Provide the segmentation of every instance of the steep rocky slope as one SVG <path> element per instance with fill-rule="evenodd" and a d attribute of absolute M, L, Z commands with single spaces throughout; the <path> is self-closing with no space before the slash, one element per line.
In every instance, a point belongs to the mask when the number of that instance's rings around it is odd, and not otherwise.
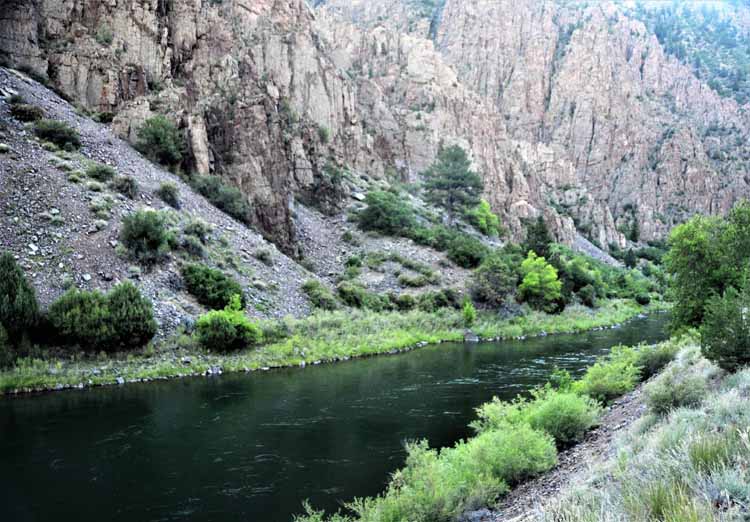
<path fill-rule="evenodd" d="M 336 216 L 356 186 L 331 174 L 340 171 L 373 179 L 395 178 L 414 182 L 442 144 L 458 143 L 468 149 L 486 184 L 486 197 L 517 239 L 523 234 L 523 219 L 544 213 L 559 238 L 572 244 L 581 233 L 603 247 L 626 244 L 626 238 L 656 239 L 692 212 L 721 213 L 748 192 L 748 116 L 735 100 L 719 96 L 676 59 L 665 54 L 658 40 L 642 22 L 627 17 L 620 5 L 598 2 L 514 2 L 503 0 L 325 0 L 309 5 L 302 0 L 158 1 L 0 0 L 0 58 L 40 76 L 87 110 L 116 113 L 112 127 L 119 136 L 132 140 L 139 125 L 152 113 L 166 113 L 183 127 L 190 151 L 184 168 L 219 175 L 242 189 L 254 204 L 257 229 L 287 253 L 297 257 L 303 250 L 294 216 L 300 202 Z"/>
<path fill-rule="evenodd" d="M 323 8 L 335 18 L 353 23 L 369 32 L 389 33 L 400 40 L 412 38 L 429 45 L 430 39 L 444 65 L 450 66 L 464 88 L 476 94 L 504 124 L 504 134 L 496 134 L 498 141 L 510 140 L 545 152 L 531 160 L 523 179 L 561 214 L 573 216 L 579 229 L 601 244 L 623 241 L 617 230 L 629 232 L 637 218 L 643 239 L 661 238 L 672 225 L 694 212 L 718 213 L 726 211 L 738 198 L 747 195 L 748 123 L 746 110 L 730 98 L 723 98 L 694 76 L 693 71 L 665 53 L 655 36 L 640 22 L 626 17 L 621 7 L 611 3 L 510 2 L 493 0 L 447 1 L 438 4 L 425 18 L 425 2 L 383 0 L 378 2 L 328 0 Z M 506 187 L 495 184 L 492 169 L 484 168 L 490 200 L 499 208 L 504 197 L 520 204 L 518 196 L 509 195 Z M 551 177 L 544 168 L 546 158 L 554 158 L 556 172 L 570 170 L 565 184 L 552 191 L 543 183 Z M 464 132 L 467 141 L 474 143 L 476 133 Z"/>

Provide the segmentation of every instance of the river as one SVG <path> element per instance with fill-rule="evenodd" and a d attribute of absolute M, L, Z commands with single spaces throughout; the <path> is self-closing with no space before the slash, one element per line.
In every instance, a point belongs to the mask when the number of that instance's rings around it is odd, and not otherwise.
<path fill-rule="evenodd" d="M 334 511 L 343 500 L 380 493 L 392 471 L 404 464 L 403 440 L 427 438 L 433 446 L 447 446 L 472 433 L 466 426 L 474 417 L 474 408 L 496 395 L 507 400 L 545 382 L 556 365 L 577 375 L 613 345 L 661 341 L 665 336 L 666 315 L 633 320 L 617 329 L 508 342 L 430 346 L 408 353 L 315 367 L 60 392 L 38 396 L 0 398 L 0 521 L 210 521 L 289 522 L 307 498 L 316 507 Z"/>

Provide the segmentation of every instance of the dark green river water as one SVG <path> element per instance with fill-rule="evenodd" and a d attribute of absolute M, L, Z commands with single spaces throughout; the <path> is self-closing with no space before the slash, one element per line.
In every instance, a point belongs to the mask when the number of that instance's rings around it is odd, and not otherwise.
<path fill-rule="evenodd" d="M 666 315 L 632 321 L 619 329 L 514 342 L 478 344 L 443 344 L 396 356 L 380 357 L 327 366 L 103 388 L 16 398 L 0 398 L 0 521 L 16 521 L 248 521 L 289 522 L 306 498 L 315 506 L 331 510 L 352 497 L 379 494 L 391 472 L 403 464 L 403 440 L 427 437 L 433 446 L 445 446 L 471 434 L 465 425 L 474 418 L 474 408 L 495 395 L 508 399 L 546 381 L 556 365 L 578 375 L 594 358 L 618 343 L 654 342 L 665 338 Z"/>

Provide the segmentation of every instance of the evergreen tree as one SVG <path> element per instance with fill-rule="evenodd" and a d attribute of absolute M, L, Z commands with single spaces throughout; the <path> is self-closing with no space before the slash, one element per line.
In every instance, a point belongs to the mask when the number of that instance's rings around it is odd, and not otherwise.
<path fill-rule="evenodd" d="M 38 316 L 38 305 L 34 289 L 27 280 L 23 272 L 10 253 L 5 253 L 0 256 L 0 324 L 4 329 L 10 341 L 15 343 L 31 327 L 36 323 Z"/>
<path fill-rule="evenodd" d="M 527 235 L 526 240 L 523 245 L 524 252 L 528 253 L 530 250 L 540 257 L 549 258 L 550 254 L 550 250 L 553 240 L 545 221 L 540 214 L 536 220 L 527 225 Z"/>
<path fill-rule="evenodd" d="M 452 224 L 454 216 L 458 213 L 464 213 L 479 204 L 483 186 L 482 178 L 475 172 L 471 170 L 471 163 L 465 151 L 458 145 L 441 149 L 436 160 L 425 172 L 425 185 L 426 199 L 430 202 L 445 209 L 447 213 L 448 222 Z"/>
<path fill-rule="evenodd" d="M 624 263 L 626 267 L 630 268 L 634 268 L 637 264 L 637 258 L 635 253 L 633 249 L 629 249 L 626 253 L 624 257 Z"/>

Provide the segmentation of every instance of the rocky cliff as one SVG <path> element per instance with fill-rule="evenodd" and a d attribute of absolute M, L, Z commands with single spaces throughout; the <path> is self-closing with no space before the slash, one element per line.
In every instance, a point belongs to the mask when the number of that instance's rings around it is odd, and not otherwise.
<path fill-rule="evenodd" d="M 117 114 L 112 125 L 121 136 L 134 140 L 137 127 L 152 113 L 166 113 L 182 126 L 189 142 L 188 169 L 219 175 L 240 187 L 254 204 L 256 226 L 288 253 L 299 252 L 293 215 L 297 201 L 335 213 L 348 188 L 330 178 L 337 168 L 379 179 L 387 175 L 414 181 L 444 143 L 458 143 L 467 148 L 486 181 L 486 196 L 517 238 L 522 234 L 522 219 L 544 213 L 562 240 L 572 241 L 580 232 L 601 245 L 624 244 L 637 228 L 642 239 L 661 238 L 672 225 L 694 212 L 723 212 L 748 192 L 747 109 L 713 91 L 675 58 L 668 56 L 643 23 L 628 17 L 618 5 L 605 3 L 512 2 L 508 0 L 328 0 L 313 8 L 300 0 L 36 0 L 32 2 L 0 0 L 0 53 L 7 63 L 36 73 L 86 109 Z"/>

